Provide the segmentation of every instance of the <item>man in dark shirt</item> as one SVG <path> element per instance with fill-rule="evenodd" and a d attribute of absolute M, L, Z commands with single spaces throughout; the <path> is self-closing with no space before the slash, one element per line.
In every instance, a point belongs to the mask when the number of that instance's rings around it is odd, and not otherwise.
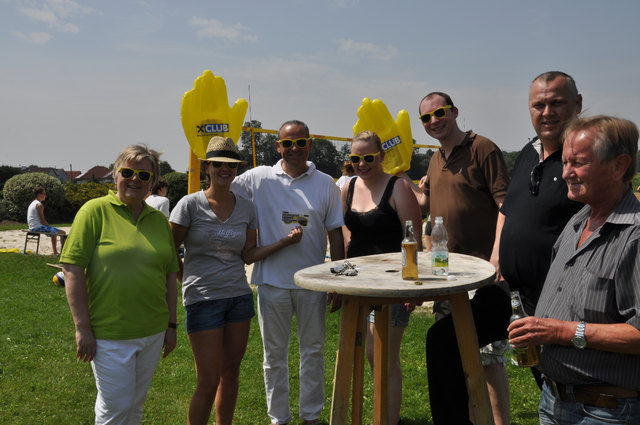
<path fill-rule="evenodd" d="M 572 77 L 562 72 L 552 71 L 543 73 L 534 79 L 530 87 L 529 106 L 532 124 L 538 135 L 524 147 L 517 158 L 505 199 L 498 216 L 496 231 L 496 241 L 491 260 L 500 275 L 508 282 L 511 290 L 519 290 L 526 313 L 532 316 L 550 264 L 552 247 L 568 220 L 582 207 L 581 203 L 569 200 L 567 196 L 567 187 L 562 178 L 562 134 L 568 123 L 581 112 L 582 98 Z M 535 367 L 532 371 L 540 388 L 542 383 L 539 371 Z"/>
<path fill-rule="evenodd" d="M 506 197 L 499 214 L 496 235 L 496 243 L 491 260 L 513 290 L 519 290 L 527 314 L 533 313 L 550 264 L 552 246 L 569 219 L 583 206 L 567 198 L 567 188 L 562 178 L 561 152 L 562 148 L 562 133 L 569 122 L 581 112 L 582 98 L 578 92 L 573 78 L 562 72 L 553 71 L 544 73 L 535 78 L 530 87 L 529 104 L 531 120 L 537 136 L 523 148 L 516 160 Z"/>

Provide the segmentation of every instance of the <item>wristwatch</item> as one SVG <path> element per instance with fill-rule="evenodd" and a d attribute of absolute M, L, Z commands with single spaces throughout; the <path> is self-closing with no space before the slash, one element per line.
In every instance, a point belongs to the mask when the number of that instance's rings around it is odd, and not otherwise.
<path fill-rule="evenodd" d="M 580 321 L 577 326 L 576 332 L 574 336 L 571 341 L 574 347 L 578 349 L 582 349 L 586 348 L 587 342 L 585 338 L 585 334 L 586 322 L 584 321 Z"/>

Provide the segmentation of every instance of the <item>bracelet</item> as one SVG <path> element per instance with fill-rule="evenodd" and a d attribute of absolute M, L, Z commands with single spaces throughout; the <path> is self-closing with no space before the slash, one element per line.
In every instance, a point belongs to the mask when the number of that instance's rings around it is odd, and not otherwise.
<path fill-rule="evenodd" d="M 177 327 L 177 323 L 173 322 L 174 323 L 170 322 L 168 324 L 168 328 L 171 328 L 176 329 Z"/>

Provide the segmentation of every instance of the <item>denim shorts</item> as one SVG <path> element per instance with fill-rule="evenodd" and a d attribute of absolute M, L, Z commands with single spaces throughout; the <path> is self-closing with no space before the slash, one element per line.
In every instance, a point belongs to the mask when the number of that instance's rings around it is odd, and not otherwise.
<path fill-rule="evenodd" d="M 391 304 L 389 326 L 400 327 L 407 327 L 409 323 L 410 315 L 405 306 L 404 303 Z M 375 317 L 375 309 L 370 314 L 368 319 L 370 323 L 374 323 Z"/>
<path fill-rule="evenodd" d="M 224 326 L 229 323 L 241 322 L 251 319 L 255 314 L 253 294 L 247 294 L 245 295 L 223 299 L 203 301 L 185 306 L 186 314 L 185 322 L 187 334 L 202 331 L 219 328 Z"/>
<path fill-rule="evenodd" d="M 41 232 L 54 233 L 59 233 L 60 229 L 50 226 L 46 225 L 42 225 L 37 227 L 29 230 L 34 231 Z M 47 236 L 51 237 L 54 235 L 50 236 L 48 234 Z"/>

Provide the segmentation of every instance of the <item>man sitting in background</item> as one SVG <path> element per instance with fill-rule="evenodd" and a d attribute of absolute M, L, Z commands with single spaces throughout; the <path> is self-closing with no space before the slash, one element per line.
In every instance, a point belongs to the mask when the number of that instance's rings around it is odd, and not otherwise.
<path fill-rule="evenodd" d="M 27 218 L 29 230 L 33 231 L 50 233 L 49 237 L 51 238 L 53 251 L 53 255 L 59 255 L 57 248 L 57 235 L 65 235 L 66 231 L 50 226 L 44 217 L 44 212 L 43 214 L 44 207 L 42 203 L 46 198 L 46 190 L 42 187 L 39 186 L 33 189 L 34 196 L 34 200 L 29 206 L 27 212 Z"/>

